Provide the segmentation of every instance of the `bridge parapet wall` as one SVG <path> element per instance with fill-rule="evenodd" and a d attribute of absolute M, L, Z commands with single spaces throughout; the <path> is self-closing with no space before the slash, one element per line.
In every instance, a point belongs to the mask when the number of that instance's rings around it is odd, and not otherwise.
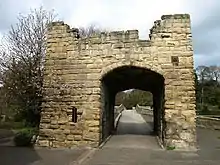
<path fill-rule="evenodd" d="M 136 107 L 136 111 L 141 114 L 144 115 L 154 116 L 153 115 L 153 108 L 152 110 L 150 106 L 141 106 L 137 104 Z"/>
<path fill-rule="evenodd" d="M 197 116 L 196 121 L 197 123 L 197 127 L 208 129 L 215 130 L 220 130 L 220 119 L 212 117 L 202 116 Z"/>
<path fill-rule="evenodd" d="M 122 104 L 118 106 L 115 106 L 114 111 L 117 115 L 118 114 L 120 113 L 124 110 L 126 110 L 126 107 Z"/>

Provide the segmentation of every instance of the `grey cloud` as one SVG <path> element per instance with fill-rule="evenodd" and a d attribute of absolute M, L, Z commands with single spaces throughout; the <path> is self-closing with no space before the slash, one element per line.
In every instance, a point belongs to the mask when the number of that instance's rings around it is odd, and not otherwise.
<path fill-rule="evenodd" d="M 9 1 L 5 1 L 1 0 L 0 3 L 0 23 L 1 21 L 0 27 L 0 31 L 4 31 L 8 29 L 12 23 L 14 23 L 16 20 L 16 13 L 14 9 L 15 8 L 11 6 L 10 0 Z"/>
<path fill-rule="evenodd" d="M 196 26 L 192 26 L 193 41 L 194 51 L 196 55 L 195 56 L 195 61 L 196 65 L 212 65 L 210 64 L 220 65 L 220 46 L 219 42 L 220 34 L 220 10 L 217 9 L 220 7 L 220 3 L 216 3 L 216 6 L 212 10 L 206 11 L 206 16 L 203 16 L 202 20 L 199 25 L 198 23 Z"/>
<path fill-rule="evenodd" d="M 3 33 L 9 29 L 11 25 L 15 24 L 17 20 L 18 15 L 21 13 L 23 13 L 30 9 L 31 4 L 36 4 L 36 3 L 41 1 L 39 0 L 27 0 L 29 1 L 23 0 L 16 1 L 14 0 L 0 0 L 0 23 L 1 21 L 0 28 L 0 32 L 4 32 Z"/>
<path fill-rule="evenodd" d="M 196 54 L 210 54 L 214 53 L 219 50 L 220 50 L 219 39 L 220 33 L 220 29 L 219 27 L 219 31 L 215 31 L 211 29 L 207 29 L 203 28 L 204 31 L 200 33 L 199 31 L 197 32 L 193 32 L 193 42 L 194 50 Z"/>
<path fill-rule="evenodd" d="M 58 13 L 58 17 L 62 17 L 61 19 L 67 18 L 68 17 L 75 11 L 78 6 L 79 3 L 78 0 L 65 0 L 65 3 L 64 1 L 56 0 L 42 0 L 43 5 L 46 9 L 50 10 L 54 9 L 56 14 L 57 13 Z"/>
<path fill-rule="evenodd" d="M 194 62 L 194 66 L 196 67 L 200 65 L 208 65 L 206 66 L 213 65 L 220 65 L 218 58 L 219 60 L 220 58 L 218 53 L 214 53 L 216 54 L 195 54 L 194 59 L 195 59 Z"/>

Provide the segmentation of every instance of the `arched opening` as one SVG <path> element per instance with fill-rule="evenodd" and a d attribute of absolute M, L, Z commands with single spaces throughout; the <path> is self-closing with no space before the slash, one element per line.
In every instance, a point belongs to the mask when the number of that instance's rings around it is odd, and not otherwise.
<path fill-rule="evenodd" d="M 137 89 L 151 92 L 153 96 L 153 129 L 155 134 L 163 141 L 164 137 L 165 122 L 164 121 L 164 80 L 163 76 L 151 70 L 140 67 L 130 66 L 123 66 L 112 70 L 103 76 L 101 82 L 102 105 L 101 130 L 101 142 L 103 141 L 113 133 L 115 129 L 114 119 L 115 119 L 114 115 L 115 99 L 116 95 L 118 92 L 130 89 Z"/>
<path fill-rule="evenodd" d="M 153 96 L 151 92 L 137 89 L 128 89 L 130 90 L 121 91 L 116 94 L 115 99 L 115 106 L 114 111 L 115 123 L 114 127 L 115 127 L 114 135 L 152 135 L 154 134 L 153 127 Z"/>
<path fill-rule="evenodd" d="M 115 106 L 118 106 L 123 105 L 128 109 L 132 109 L 132 108 L 137 106 L 138 105 L 145 107 L 152 107 L 153 105 L 153 96 L 151 92 L 137 89 L 128 89 L 130 90 L 121 91 L 116 94 L 115 99 Z"/>

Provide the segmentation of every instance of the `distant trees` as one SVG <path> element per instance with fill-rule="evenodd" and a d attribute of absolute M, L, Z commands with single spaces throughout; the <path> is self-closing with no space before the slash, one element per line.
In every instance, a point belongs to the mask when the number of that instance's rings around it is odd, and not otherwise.
<path fill-rule="evenodd" d="M 220 67 L 218 66 L 198 66 L 195 71 L 196 77 L 196 89 L 197 103 L 197 107 L 198 113 L 207 114 L 220 114 Z"/>
<path fill-rule="evenodd" d="M 4 106 L 5 105 L 4 102 L 4 96 L 3 91 L 1 86 L 0 89 L 0 122 L 1 120 L 1 116 L 3 112 Z"/>
<path fill-rule="evenodd" d="M 85 27 L 80 27 L 79 30 L 79 35 L 83 37 L 88 37 L 95 33 L 101 33 L 102 31 L 106 31 L 104 30 L 103 30 L 97 27 L 93 24 L 89 25 L 91 26 Z"/>
<path fill-rule="evenodd" d="M 115 100 L 115 104 L 118 105 L 123 104 L 126 108 L 131 109 L 131 108 L 136 106 L 137 104 L 145 106 L 149 106 L 153 105 L 153 101 L 152 94 L 149 92 L 136 89 L 133 90 L 128 92 L 119 92 L 116 96 Z"/>

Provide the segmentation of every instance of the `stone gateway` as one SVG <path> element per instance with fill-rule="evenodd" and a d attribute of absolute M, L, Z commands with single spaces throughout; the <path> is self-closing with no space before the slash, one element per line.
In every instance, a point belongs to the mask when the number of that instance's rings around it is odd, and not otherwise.
<path fill-rule="evenodd" d="M 155 21 L 153 26 L 150 30 L 149 40 L 143 40 L 139 39 L 137 30 L 105 32 L 97 34 L 84 38 L 79 35 L 78 29 L 70 29 L 70 27 L 62 22 L 54 22 L 49 26 L 47 36 L 47 52 L 46 56 L 43 89 L 43 100 L 39 136 L 36 145 L 55 148 L 64 147 L 69 148 L 77 146 L 88 146 L 97 147 L 111 134 L 114 128 L 114 103 L 117 92 L 133 88 L 149 91 L 153 94 L 154 124 L 154 131 L 159 138 L 161 143 L 166 147 L 170 146 L 181 149 L 194 149 L 196 146 L 196 131 L 195 94 L 194 81 L 192 40 L 190 18 L 188 14 L 163 15 L 160 20 Z"/>

